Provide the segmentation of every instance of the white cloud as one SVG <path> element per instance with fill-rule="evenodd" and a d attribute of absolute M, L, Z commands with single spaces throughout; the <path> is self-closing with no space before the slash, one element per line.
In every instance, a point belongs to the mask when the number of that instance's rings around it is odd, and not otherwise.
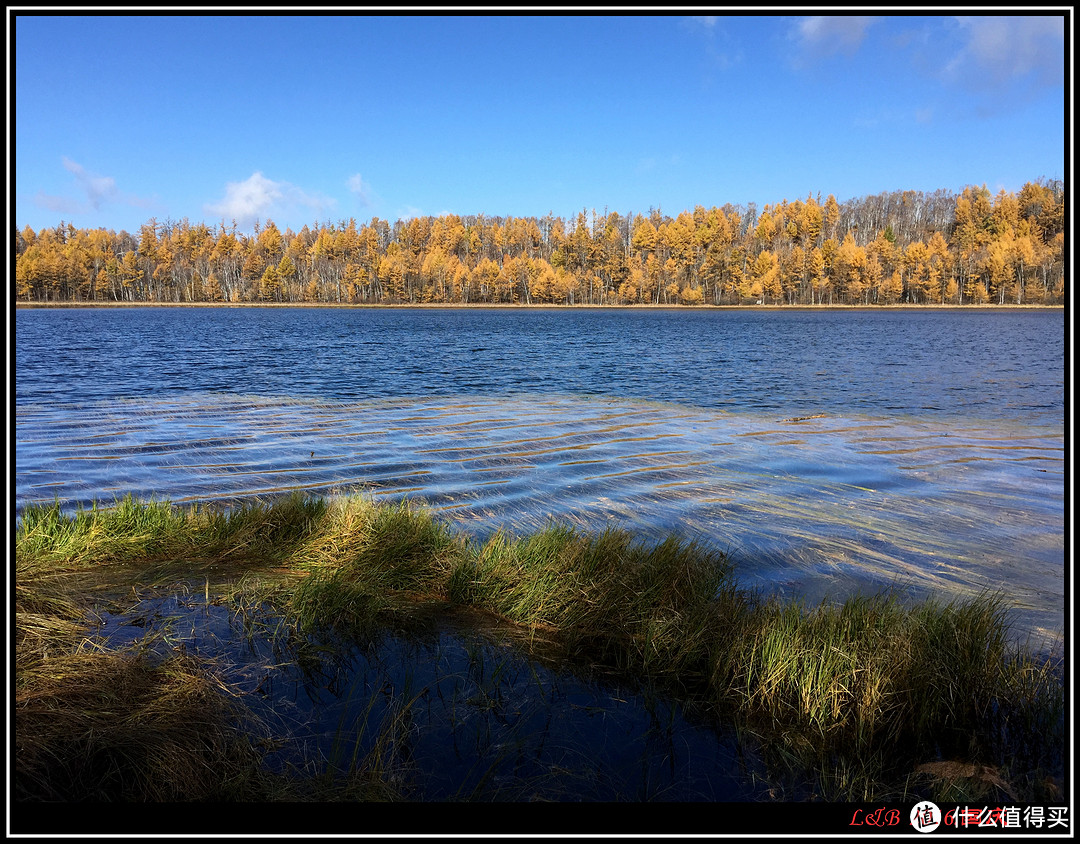
<path fill-rule="evenodd" d="M 1064 84 L 1064 17 L 1048 16 L 971 16 L 955 18 L 964 39 L 964 46 L 947 64 L 944 71 L 945 80 L 976 90 L 999 89 L 1020 82 L 1039 88 Z"/>
<path fill-rule="evenodd" d="M 103 200 L 110 201 L 117 197 L 117 191 L 115 179 L 111 177 L 101 176 L 87 172 L 83 167 L 65 156 L 62 160 L 63 166 L 74 175 L 78 183 L 86 195 L 88 203 L 94 210 L 98 210 Z"/>
<path fill-rule="evenodd" d="M 310 194 L 290 183 L 274 181 L 265 177 L 260 171 L 256 171 L 247 179 L 241 182 L 230 182 L 226 184 L 224 198 L 218 202 L 205 205 L 205 212 L 227 219 L 234 219 L 242 226 L 249 225 L 258 219 L 265 219 L 290 212 L 298 207 L 302 207 L 314 210 L 317 216 L 334 206 L 334 200 L 328 197 Z"/>
<path fill-rule="evenodd" d="M 74 199 L 67 197 L 50 195 L 40 191 L 35 196 L 35 204 L 50 211 L 63 214 L 74 214 L 83 213 L 90 209 L 86 204 Z"/>
<path fill-rule="evenodd" d="M 256 172 L 244 182 L 229 182 L 226 186 L 224 199 L 217 203 L 207 205 L 207 210 L 214 214 L 246 221 L 263 215 L 278 202 L 282 199 L 283 195 L 278 183 L 265 178 L 261 172 Z"/>
<path fill-rule="evenodd" d="M 119 192 L 115 178 L 92 173 L 80 164 L 63 155 L 61 159 L 63 168 L 73 175 L 80 197 L 50 195 L 39 191 L 35 198 L 35 204 L 51 211 L 67 214 L 82 214 L 101 210 L 102 206 L 116 202 L 143 208 L 149 207 L 154 203 L 150 200 Z"/>
<path fill-rule="evenodd" d="M 819 58 L 839 53 L 851 55 L 858 50 L 865 38 L 869 28 L 877 19 L 872 16 L 810 16 L 800 20 L 792 32 L 792 36 L 809 58 Z"/>
<path fill-rule="evenodd" d="M 356 173 L 347 180 L 347 186 L 350 192 L 357 196 L 362 205 L 367 206 L 371 204 L 370 187 L 362 180 L 361 174 Z"/>

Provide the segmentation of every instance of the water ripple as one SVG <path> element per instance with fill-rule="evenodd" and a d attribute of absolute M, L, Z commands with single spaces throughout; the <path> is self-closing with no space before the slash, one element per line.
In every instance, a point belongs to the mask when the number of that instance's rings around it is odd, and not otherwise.
<path fill-rule="evenodd" d="M 128 494 L 184 501 L 231 500 L 301 489 L 322 495 L 361 491 L 380 497 L 419 497 L 471 533 L 532 530 L 556 519 L 595 529 L 616 523 L 657 538 L 673 530 L 731 553 L 746 584 L 813 600 L 900 583 L 917 595 L 959 595 L 1005 587 L 1022 614 L 1018 629 L 1035 635 L 1062 629 L 1064 594 L 1064 445 L 1061 431 L 1011 423 L 946 422 L 833 416 L 780 422 L 758 415 L 627 400 L 542 397 L 427 399 L 333 403 L 189 393 L 181 400 L 133 400 L 67 407 L 39 405 L 18 408 L 16 479 L 17 514 L 30 500 L 60 498 L 69 509 Z"/>

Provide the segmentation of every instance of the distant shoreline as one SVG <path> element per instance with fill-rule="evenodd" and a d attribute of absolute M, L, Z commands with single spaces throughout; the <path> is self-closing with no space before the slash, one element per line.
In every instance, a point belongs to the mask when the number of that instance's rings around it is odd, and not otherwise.
<path fill-rule="evenodd" d="M 855 304 L 807 305 L 719 305 L 635 304 L 631 305 L 482 303 L 405 303 L 393 304 L 308 302 L 174 302 L 56 301 L 52 302 L 15 301 L 16 309 L 61 309 L 160 308 L 169 307 L 192 308 L 262 308 L 279 309 L 296 308 L 317 309 L 404 309 L 435 310 L 458 309 L 555 310 L 613 310 L 744 311 L 820 311 L 825 310 L 848 311 L 903 310 L 923 311 L 944 310 L 962 311 L 974 310 L 1064 310 L 1064 304 L 972 304 L 968 305 L 946 304 L 900 304 L 878 305 Z"/>

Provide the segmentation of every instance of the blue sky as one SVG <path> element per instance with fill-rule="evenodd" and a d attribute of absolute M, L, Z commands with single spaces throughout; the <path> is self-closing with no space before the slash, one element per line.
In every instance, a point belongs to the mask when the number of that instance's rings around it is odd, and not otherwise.
<path fill-rule="evenodd" d="M 296 230 L 320 221 L 460 214 L 575 217 L 581 209 L 645 214 L 652 206 L 674 216 L 695 206 L 762 205 L 831 193 L 841 200 L 895 190 L 961 190 L 970 183 L 1017 192 L 1026 181 L 1066 176 L 1066 130 L 1072 131 L 1064 93 L 1066 18 L 1051 9 L 1029 17 L 743 15 L 739 16 L 625 15 L 274 16 L 16 15 L 10 44 L 15 72 L 9 138 L 14 145 L 14 226 L 40 229 L 65 220 L 79 227 L 137 231 L 149 218 L 236 223 L 248 232 L 257 218 Z"/>

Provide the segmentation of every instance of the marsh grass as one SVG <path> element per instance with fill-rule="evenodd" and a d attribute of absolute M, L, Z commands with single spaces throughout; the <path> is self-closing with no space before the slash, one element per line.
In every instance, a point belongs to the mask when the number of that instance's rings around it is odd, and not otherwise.
<path fill-rule="evenodd" d="M 740 667 L 732 688 L 747 722 L 759 735 L 783 735 L 788 757 L 777 766 L 810 774 L 807 786 L 812 792 L 836 800 L 900 799 L 949 793 L 982 796 L 999 786 L 1001 798 L 1013 793 L 1007 781 L 1028 783 L 1027 794 L 1043 791 L 1034 772 L 1060 766 L 1065 745 L 1063 688 L 1054 675 L 1052 662 L 1009 645 L 1005 606 L 1000 595 L 985 594 L 969 601 L 925 602 L 908 608 L 894 594 L 886 593 L 807 610 L 796 603 L 765 602 L 753 616 L 752 632 L 735 645 Z M 934 769 L 931 762 L 976 759 L 983 774 L 961 783 L 937 773 L 962 767 Z"/>
<path fill-rule="evenodd" d="M 909 609 L 892 594 L 853 597 L 838 606 L 824 604 L 809 611 L 798 603 L 764 602 L 755 614 L 750 634 L 737 643 L 739 669 L 736 682 L 748 710 L 800 726 L 825 738 L 835 734 L 865 747 L 879 740 L 896 742 L 931 733 L 943 741 L 952 727 L 982 721 L 1007 670 L 1003 600 L 994 596 L 983 596 L 967 602 L 942 604 L 931 600 Z"/>
<path fill-rule="evenodd" d="M 204 506 L 176 507 L 164 501 L 139 502 L 129 495 L 110 506 L 95 505 L 89 509 L 79 508 L 73 516 L 64 516 L 59 500 L 49 504 L 32 504 L 24 509 L 17 530 L 18 552 L 28 574 L 33 567 L 46 567 L 52 570 L 84 568 L 134 561 L 143 565 L 158 562 L 267 564 L 290 558 L 326 510 L 327 501 L 295 494 L 267 503 L 258 501 L 245 503 L 226 511 Z"/>
<path fill-rule="evenodd" d="M 92 606 L 83 598 L 86 572 L 116 585 L 186 572 L 205 585 L 205 602 L 226 601 L 247 635 L 268 637 L 299 661 L 327 647 L 374 640 L 385 625 L 406 626 L 418 606 L 488 612 L 557 643 L 568 660 L 603 666 L 675 697 L 720 709 L 766 749 L 761 761 L 783 795 L 841 800 L 999 792 L 1024 798 L 1052 796 L 1064 751 L 1064 697 L 1061 679 L 1053 663 L 1010 644 L 1005 600 L 989 593 L 967 601 L 907 603 L 891 592 L 811 607 L 742 590 L 724 554 L 675 538 L 649 544 L 620 529 L 595 534 L 556 524 L 519 539 L 500 532 L 483 542 L 469 541 L 413 503 L 379 504 L 364 498 L 315 499 L 296 494 L 273 501 L 247 503 L 227 511 L 131 500 L 65 517 L 58 504 L 27 507 L 16 530 L 16 686 L 19 798 L 44 799 L 110 796 L 125 799 L 224 799 L 290 793 L 316 799 L 392 799 L 403 792 L 411 700 L 388 713 L 375 750 L 336 767 L 344 779 L 318 774 L 293 791 L 272 789 L 258 769 L 256 752 L 237 725 L 244 717 L 233 692 L 208 665 L 182 653 L 112 652 L 87 644 Z"/>
<path fill-rule="evenodd" d="M 14 792 L 17 799 L 50 800 L 122 800 L 151 801 L 234 799 L 242 795 L 247 778 L 257 769 L 258 754 L 236 725 L 233 694 L 198 662 L 180 653 L 159 661 L 135 650 L 123 652 L 85 651 L 50 658 L 22 670 L 15 698 L 15 755 L 18 761 Z"/>
<path fill-rule="evenodd" d="M 309 568 L 333 568 L 343 576 L 372 589 L 417 592 L 442 591 L 446 576 L 465 551 L 464 541 L 452 534 L 449 528 L 430 513 L 414 506 L 408 501 L 380 506 L 365 498 L 347 498 L 337 503 L 322 526 L 310 536 L 300 551 L 298 563 Z"/>
<path fill-rule="evenodd" d="M 48 657 L 50 653 L 64 652 L 87 631 L 88 608 L 82 606 L 67 593 L 61 579 L 39 573 L 35 577 L 21 561 L 17 559 L 14 595 L 14 609 L 17 621 L 15 629 L 15 644 L 17 663 L 24 668 Z"/>

